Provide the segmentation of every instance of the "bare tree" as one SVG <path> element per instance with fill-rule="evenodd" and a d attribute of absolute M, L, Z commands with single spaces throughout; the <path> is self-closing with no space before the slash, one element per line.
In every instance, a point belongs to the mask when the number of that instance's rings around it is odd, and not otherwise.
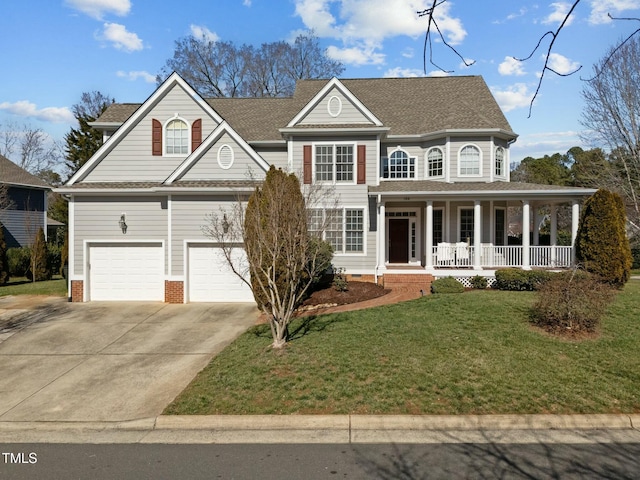
<path fill-rule="evenodd" d="M 173 57 L 167 61 L 156 78 L 159 84 L 173 72 L 177 72 L 201 94 L 206 97 L 266 97 L 287 96 L 292 94 L 297 80 L 302 79 L 331 77 L 340 75 L 344 70 L 344 66 L 339 62 L 330 59 L 320 47 L 318 38 L 312 32 L 297 37 L 293 44 L 281 41 L 263 44 L 258 48 L 244 44 L 238 47 L 234 43 L 210 39 L 204 35 L 200 38 L 189 36 L 177 40 Z"/>
<path fill-rule="evenodd" d="M 298 179 L 294 174 L 287 174 L 272 166 L 262 186 L 257 186 L 251 197 L 242 197 L 227 209 L 208 215 L 207 224 L 202 227 L 203 233 L 221 246 L 227 263 L 233 272 L 250 288 L 259 307 L 269 320 L 273 341 L 273 348 L 282 348 L 288 340 L 288 328 L 296 309 L 301 303 L 312 285 L 330 264 L 331 250 L 328 244 L 322 242 L 322 235 L 331 220 L 331 215 L 316 214 L 323 211 L 311 207 L 322 205 L 330 212 L 334 211 L 337 200 L 330 191 L 311 186 L 302 193 Z M 238 255 L 238 248 L 243 248 L 247 256 Z"/>
<path fill-rule="evenodd" d="M 602 179 L 606 184 L 602 186 L 619 193 L 625 201 L 629 223 L 635 234 L 640 234 L 640 39 L 635 37 L 628 40 L 624 45 L 613 47 L 600 62 L 594 65 L 595 77 L 586 82 L 582 92 L 585 106 L 582 115 L 581 123 L 587 130 L 583 140 L 595 146 L 608 147 L 610 165 Z"/>
<path fill-rule="evenodd" d="M 51 138 L 41 129 L 27 125 L 19 126 L 15 123 L 10 123 L 0 129 L 0 154 L 14 161 L 17 165 L 33 174 L 39 177 L 42 172 L 46 176 L 60 163 L 62 156 L 62 151 L 59 143 Z"/>
<path fill-rule="evenodd" d="M 10 209 L 13 204 L 8 192 L 8 187 L 5 183 L 0 183 L 0 211 Z"/>
<path fill-rule="evenodd" d="M 582 66 L 577 67 L 574 71 L 566 73 L 559 72 L 550 66 L 551 56 L 557 39 L 582 1 L 574 0 L 556 30 L 550 30 L 541 35 L 535 47 L 527 57 L 511 57 L 520 62 L 525 62 L 532 58 L 538 50 L 542 48 L 545 40 L 550 39 L 544 54 L 544 65 L 538 80 L 538 84 L 529 106 L 529 116 L 531 116 L 533 104 L 539 93 L 546 73 L 550 72 L 556 75 L 564 77 L 573 75 L 581 70 Z M 446 70 L 434 62 L 433 57 L 432 38 L 437 31 L 438 39 L 458 57 L 462 60 L 466 67 L 470 66 L 476 62 L 466 60 L 460 52 L 447 42 L 436 20 L 436 15 L 437 8 L 449 0 L 432 0 L 431 7 L 417 12 L 418 16 L 428 18 L 423 50 L 423 67 L 425 74 L 427 70 L 427 55 L 429 59 L 429 63 L 444 73 L 452 73 L 452 70 Z M 612 55 L 640 32 L 640 28 L 634 31 L 618 44 L 609 54 L 603 63 L 607 63 Z M 609 15 L 610 19 L 619 21 L 640 20 L 637 18 L 616 18 Z"/>

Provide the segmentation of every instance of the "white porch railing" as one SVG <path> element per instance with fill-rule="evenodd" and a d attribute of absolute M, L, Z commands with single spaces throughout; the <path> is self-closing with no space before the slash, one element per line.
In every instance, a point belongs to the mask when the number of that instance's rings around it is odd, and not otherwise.
<path fill-rule="evenodd" d="M 464 243 L 442 243 L 433 247 L 432 253 L 433 265 L 437 268 L 474 267 L 475 247 Z M 523 246 L 497 246 L 489 244 L 481 244 L 480 267 L 523 267 Z M 530 246 L 529 251 L 529 267 L 564 268 L 570 267 L 572 262 L 572 247 L 566 246 Z"/>

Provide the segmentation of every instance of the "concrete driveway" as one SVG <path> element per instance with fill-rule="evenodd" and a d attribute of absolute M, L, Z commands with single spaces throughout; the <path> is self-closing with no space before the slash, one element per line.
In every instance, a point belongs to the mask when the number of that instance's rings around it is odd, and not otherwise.
<path fill-rule="evenodd" d="M 102 302 L 73 304 L 49 298 L 40 304 L 12 310 L 9 302 L 0 302 L 0 320 L 5 317 L 4 333 L 0 325 L 0 421 L 123 421 L 157 416 L 188 384 L 210 359 L 256 321 L 259 313 L 253 304 L 189 304 L 183 305 L 131 302 L 124 303 Z M 13 321 L 14 328 L 7 327 Z"/>

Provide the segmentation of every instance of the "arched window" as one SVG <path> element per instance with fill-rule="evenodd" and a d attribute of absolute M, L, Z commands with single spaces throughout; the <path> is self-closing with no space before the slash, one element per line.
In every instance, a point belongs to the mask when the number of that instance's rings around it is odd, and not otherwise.
<path fill-rule="evenodd" d="M 495 176 L 505 176 L 505 150 L 501 147 L 497 147 L 495 151 Z"/>
<path fill-rule="evenodd" d="M 415 178 L 415 157 L 410 157 L 406 151 L 402 150 L 395 150 L 390 154 L 388 158 L 384 159 L 383 170 L 383 178 L 396 179 Z"/>
<path fill-rule="evenodd" d="M 178 118 L 174 118 L 167 123 L 165 127 L 165 153 L 169 155 L 174 155 L 189 154 L 189 130 L 186 122 Z"/>
<path fill-rule="evenodd" d="M 481 153 L 479 148 L 474 145 L 466 145 L 459 151 L 459 176 L 481 176 Z"/>
<path fill-rule="evenodd" d="M 428 177 L 442 177 L 444 174 L 444 158 L 442 150 L 439 148 L 435 147 L 430 149 L 427 153 L 427 169 L 426 169 Z"/>

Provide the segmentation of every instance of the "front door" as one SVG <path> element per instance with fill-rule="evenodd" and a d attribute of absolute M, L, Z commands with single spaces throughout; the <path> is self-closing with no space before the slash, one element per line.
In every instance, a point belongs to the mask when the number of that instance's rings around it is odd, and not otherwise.
<path fill-rule="evenodd" d="M 389 221 L 389 263 L 408 263 L 409 259 L 409 252 L 408 248 L 409 240 L 409 219 L 399 219 L 391 218 Z"/>

